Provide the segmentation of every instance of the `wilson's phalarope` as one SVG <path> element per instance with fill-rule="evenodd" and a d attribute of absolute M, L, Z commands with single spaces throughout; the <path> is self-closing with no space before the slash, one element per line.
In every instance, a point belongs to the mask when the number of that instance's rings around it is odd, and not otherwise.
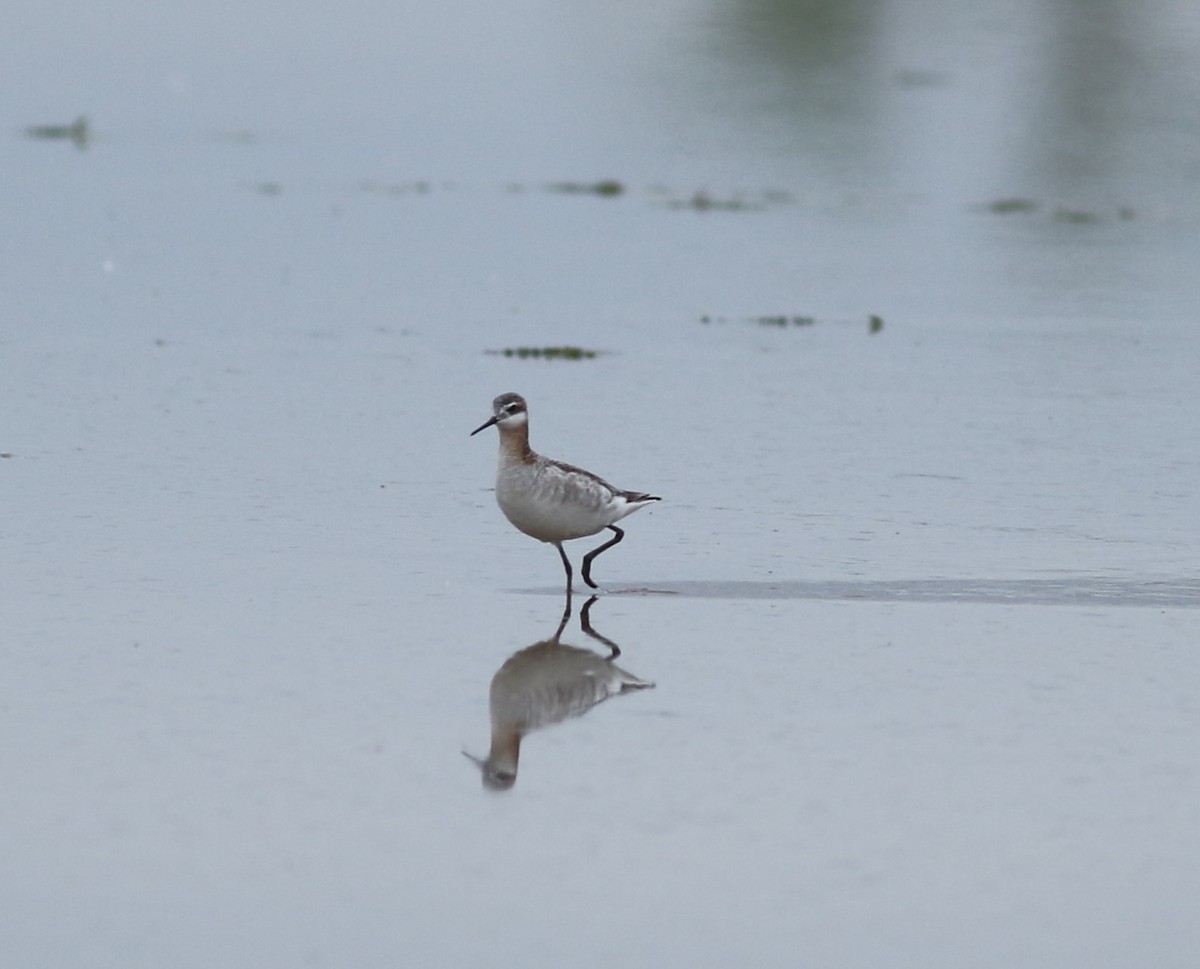
<path fill-rule="evenodd" d="M 519 394 L 508 393 L 494 398 L 492 418 L 471 432 L 472 436 L 495 424 L 500 434 L 499 460 L 495 492 L 499 507 L 514 526 L 531 537 L 557 546 L 566 572 L 568 596 L 572 586 L 572 567 L 562 545 L 564 541 L 590 536 L 606 528 L 615 533 L 615 537 L 584 556 L 582 570 L 584 581 L 593 588 L 598 588 L 589 575 L 593 558 L 624 539 L 624 531 L 613 524 L 649 503 L 662 499 L 645 493 L 619 490 L 595 475 L 577 467 L 543 457 L 529 447 L 527 403 Z"/>

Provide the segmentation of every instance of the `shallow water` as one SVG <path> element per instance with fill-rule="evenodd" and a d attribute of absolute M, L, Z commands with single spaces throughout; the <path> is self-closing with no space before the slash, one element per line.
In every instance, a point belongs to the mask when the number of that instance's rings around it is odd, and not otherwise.
<path fill-rule="evenodd" d="M 884 581 L 837 580 L 789 581 L 684 581 L 668 583 L 652 583 L 608 590 L 611 595 L 652 596 L 656 595 L 727 599 L 860 600 L 878 602 L 929 602 L 940 603 L 971 602 L 1001 604 L 1080 605 L 1092 603 L 1114 606 L 1156 606 L 1191 609 L 1200 605 L 1200 583 L 1193 581 L 1156 581 L 1116 580 L 1091 577 L 1063 577 L 1056 579 L 960 580 L 934 579 Z"/>
<path fill-rule="evenodd" d="M 7 965 L 493 965 L 497 954 L 540 965 L 1191 966 L 1200 938 L 1192 910 L 1200 885 L 1196 605 L 1200 524 L 1195 266 L 1200 265 L 1197 15 L 1187 4 L 1009 4 L 985 11 L 954 4 L 679 3 L 478 9 L 352 4 L 329 13 L 271 7 L 18 6 L 0 49 L 18 84 L 1 89 L 3 180 L 0 485 L 5 502 L 0 762 L 11 784 L 0 802 L 0 960 Z M 596 560 L 591 630 L 619 647 L 618 667 L 656 686 L 545 720 L 522 740 L 516 784 L 490 792 L 462 751 L 488 753 L 492 680 L 511 658 L 552 638 L 564 612 L 558 554 L 512 530 L 491 497 L 495 439 L 467 437 L 509 389 L 529 399 L 534 447 L 665 500 L 629 519 L 625 541 Z M 580 594 L 560 640 L 604 660 L 607 646 L 580 626 Z M 549 358 L 503 351 L 547 347 L 596 351 Z"/>

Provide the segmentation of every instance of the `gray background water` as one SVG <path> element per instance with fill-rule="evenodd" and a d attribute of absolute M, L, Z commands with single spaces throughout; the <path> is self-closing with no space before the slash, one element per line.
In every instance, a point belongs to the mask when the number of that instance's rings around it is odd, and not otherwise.
<path fill-rule="evenodd" d="M 707 2 L 484 5 L 40 4 L 17 0 L 0 30 L 0 289 L 0 492 L 4 501 L 0 702 L 0 958 L 8 966 L 358 965 L 1194 966 L 1200 887 L 1200 739 L 1197 269 L 1200 264 L 1200 15 L 1190 3 Z M 628 539 L 597 561 L 593 626 L 622 647 L 621 667 L 658 685 L 528 736 L 512 791 L 489 793 L 460 751 L 488 752 L 490 678 L 513 653 L 553 635 L 562 609 L 558 556 L 512 530 L 492 502 L 495 439 L 466 437 L 508 389 L 530 399 L 534 446 L 665 500 L 628 521 Z M 489 350 L 566 345 L 600 351 L 588 361 L 513 359 Z M 572 619 L 562 641 L 608 653 Z"/>

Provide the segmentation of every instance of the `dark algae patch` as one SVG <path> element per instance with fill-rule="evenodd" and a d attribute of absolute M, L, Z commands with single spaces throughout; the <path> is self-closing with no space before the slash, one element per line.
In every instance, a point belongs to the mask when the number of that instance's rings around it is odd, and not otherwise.
<path fill-rule="evenodd" d="M 601 351 L 572 346 L 562 346 L 558 347 L 513 347 L 486 351 L 490 354 L 512 358 L 527 359 L 548 359 L 579 360 L 592 359 L 600 355 Z"/>
<path fill-rule="evenodd" d="M 1021 198 L 1003 198 L 992 201 L 986 205 L 986 211 L 995 214 L 1012 214 L 1036 212 L 1039 208 L 1039 204 L 1031 199 Z"/>
<path fill-rule="evenodd" d="M 615 197 L 624 193 L 625 187 L 620 181 L 613 179 L 606 179 L 593 182 L 575 182 L 571 181 L 554 183 L 547 187 L 549 191 L 562 194 L 588 194 L 603 197 Z"/>
<path fill-rule="evenodd" d="M 74 122 L 64 125 L 33 125 L 26 127 L 25 132 L 28 137 L 41 140 L 68 140 L 74 143 L 77 148 L 82 149 L 87 145 L 90 135 L 89 125 L 86 117 L 81 115 Z"/>
<path fill-rule="evenodd" d="M 422 179 L 415 179 L 410 181 L 388 182 L 383 182 L 370 179 L 365 179 L 359 182 L 359 189 L 365 193 L 393 197 L 413 195 L 428 195 L 433 192 L 434 186 L 432 182 Z M 455 187 L 453 183 L 446 183 L 438 186 L 442 190 L 453 191 Z"/>
<path fill-rule="evenodd" d="M 998 198 L 972 207 L 974 211 L 997 215 L 1027 215 L 1048 211 L 1049 217 L 1053 222 L 1076 225 L 1085 225 L 1103 222 L 1112 217 L 1111 213 L 1061 206 L 1045 209 L 1042 204 L 1035 200 L 1021 197 Z M 1130 206 L 1119 206 L 1115 211 L 1115 218 L 1120 221 L 1132 221 L 1137 215 Z"/>
<path fill-rule="evenodd" d="M 753 321 L 760 325 L 784 328 L 791 326 L 811 326 L 816 322 L 815 318 L 810 316 L 796 315 L 791 316 L 783 315 L 766 315 L 753 318 Z"/>
<path fill-rule="evenodd" d="M 666 207 L 673 209 L 688 210 L 699 212 L 712 212 L 716 211 L 731 212 L 759 211 L 767 207 L 762 199 L 748 199 L 737 195 L 724 198 L 716 197 L 703 190 L 698 190 L 689 197 L 670 199 L 665 202 Z"/>
<path fill-rule="evenodd" d="M 1053 217 L 1055 222 L 1080 225 L 1099 222 L 1101 218 L 1097 213 L 1085 210 L 1072 209 L 1060 207 L 1054 210 Z"/>
<path fill-rule="evenodd" d="M 538 185 L 524 182 L 509 182 L 499 189 L 511 195 L 523 195 L 538 192 L 561 196 L 613 199 L 620 198 L 645 198 L 655 205 L 672 210 L 705 213 L 737 213 L 756 212 L 796 204 L 796 196 L 790 190 L 779 188 L 711 192 L 704 187 L 684 192 L 660 185 L 640 188 L 616 178 L 603 178 L 592 180 L 567 179 Z M 359 181 L 358 188 L 365 193 L 390 197 L 426 196 L 434 192 L 455 192 L 472 190 L 472 186 L 466 186 L 453 182 L 437 182 L 427 179 L 388 181 L 367 178 Z"/>
<path fill-rule="evenodd" d="M 843 325 L 855 321 L 833 320 L 820 321 L 814 316 L 799 314 L 769 314 L 736 319 L 740 322 L 747 322 L 762 326 L 784 329 L 813 326 L 819 322 L 832 323 Z M 876 334 L 882 331 L 884 324 L 883 318 L 876 314 L 871 314 L 866 321 L 869 334 Z M 705 325 L 727 323 L 729 318 L 705 314 L 700 317 L 700 322 Z"/>

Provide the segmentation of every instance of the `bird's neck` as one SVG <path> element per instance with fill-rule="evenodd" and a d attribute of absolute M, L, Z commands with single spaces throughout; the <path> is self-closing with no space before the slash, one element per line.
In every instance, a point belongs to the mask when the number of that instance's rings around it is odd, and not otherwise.
<path fill-rule="evenodd" d="M 500 428 L 500 450 L 505 459 L 513 463 L 531 463 L 534 459 L 534 454 L 529 444 L 528 425 L 523 424 L 510 428 Z"/>

